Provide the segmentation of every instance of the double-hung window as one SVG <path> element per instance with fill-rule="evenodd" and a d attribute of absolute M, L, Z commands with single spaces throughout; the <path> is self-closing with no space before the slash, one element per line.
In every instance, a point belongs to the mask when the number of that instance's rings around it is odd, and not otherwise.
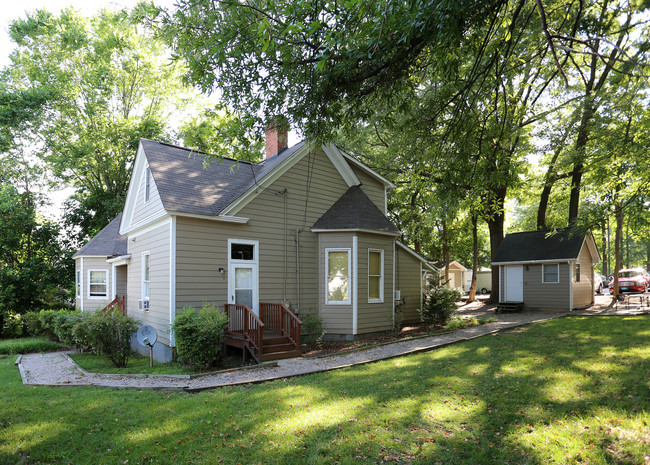
<path fill-rule="evenodd" d="M 81 298 L 81 270 L 77 270 L 76 273 L 75 278 L 75 294 L 77 298 Z"/>
<path fill-rule="evenodd" d="M 369 249 L 368 254 L 368 303 L 379 303 L 383 302 L 384 273 L 383 250 Z"/>
<path fill-rule="evenodd" d="M 104 298 L 108 296 L 108 274 L 107 270 L 89 270 L 89 297 Z"/>
<path fill-rule="evenodd" d="M 543 283 L 559 283 L 559 264 L 543 264 Z"/>
<path fill-rule="evenodd" d="M 148 202 L 150 199 L 150 195 L 151 185 L 150 187 L 151 173 L 150 169 L 147 165 L 145 172 L 145 198 L 145 202 Z"/>
<path fill-rule="evenodd" d="M 576 283 L 581 281 L 581 269 L 580 264 L 575 264 L 575 281 Z"/>
<path fill-rule="evenodd" d="M 327 290 L 326 293 L 326 304 L 330 304 L 349 305 L 351 302 L 350 287 L 350 249 L 326 249 Z"/>

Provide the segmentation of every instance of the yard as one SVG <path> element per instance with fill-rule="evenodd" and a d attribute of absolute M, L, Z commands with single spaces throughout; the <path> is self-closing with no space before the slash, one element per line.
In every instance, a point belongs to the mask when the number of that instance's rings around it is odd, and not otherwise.
<path fill-rule="evenodd" d="M 126 464 L 151 463 L 473 463 L 609 463 L 650 464 L 650 316 L 629 317 L 582 317 L 560 318 L 433 351 L 353 368 L 251 386 L 218 389 L 197 394 L 86 388 L 23 387 L 12 357 L 0 358 L 0 463 Z"/>

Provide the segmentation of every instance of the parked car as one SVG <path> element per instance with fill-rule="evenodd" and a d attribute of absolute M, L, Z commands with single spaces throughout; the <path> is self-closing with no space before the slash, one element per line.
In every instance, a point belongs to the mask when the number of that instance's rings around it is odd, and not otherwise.
<path fill-rule="evenodd" d="M 594 274 L 594 289 L 596 294 L 602 294 L 603 290 L 604 283 L 601 276 L 595 273 Z"/>
<path fill-rule="evenodd" d="M 619 271 L 619 292 L 623 293 L 638 292 L 642 293 L 650 290 L 650 276 L 646 270 L 642 268 L 634 268 L 632 269 L 623 269 Z M 610 293 L 613 293 L 614 281 L 613 278 L 609 285 Z"/>

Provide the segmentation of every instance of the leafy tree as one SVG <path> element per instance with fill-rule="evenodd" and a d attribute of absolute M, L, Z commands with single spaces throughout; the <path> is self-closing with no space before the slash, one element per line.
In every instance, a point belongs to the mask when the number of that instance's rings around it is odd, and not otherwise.
<path fill-rule="evenodd" d="M 66 9 L 57 15 L 41 9 L 11 23 L 10 34 L 17 47 L 11 56 L 11 63 L 5 72 L 5 79 L 11 86 L 11 99 L 30 95 L 31 89 L 38 89 L 44 100 L 28 101 L 32 105 L 43 104 L 43 113 L 32 118 L 31 125 L 20 135 L 41 142 L 34 146 L 36 153 L 60 182 L 76 187 L 77 192 L 68 205 L 67 224 L 82 224 L 79 240 L 92 234 L 107 224 L 122 208 L 131 169 L 140 137 L 168 140 L 172 137 L 168 125 L 170 117 L 187 103 L 191 95 L 182 84 L 180 65 L 169 65 L 166 48 L 149 34 L 129 22 L 126 12 L 102 11 L 94 17 L 84 18 L 72 9 Z"/>

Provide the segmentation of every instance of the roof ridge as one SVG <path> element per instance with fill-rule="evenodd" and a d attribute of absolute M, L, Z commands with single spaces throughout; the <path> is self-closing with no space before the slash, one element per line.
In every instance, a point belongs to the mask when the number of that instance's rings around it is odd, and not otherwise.
<path fill-rule="evenodd" d="M 145 138 L 140 138 L 143 140 L 174 148 L 180 149 L 188 152 L 195 153 L 202 155 L 211 156 L 217 156 L 197 149 L 186 147 L 168 142 L 163 141 L 159 141 Z M 261 162 L 256 163 L 245 160 L 241 160 L 229 157 L 221 156 L 217 157 L 223 160 L 227 160 L 239 163 L 247 164 L 253 166 L 259 165 Z"/>

